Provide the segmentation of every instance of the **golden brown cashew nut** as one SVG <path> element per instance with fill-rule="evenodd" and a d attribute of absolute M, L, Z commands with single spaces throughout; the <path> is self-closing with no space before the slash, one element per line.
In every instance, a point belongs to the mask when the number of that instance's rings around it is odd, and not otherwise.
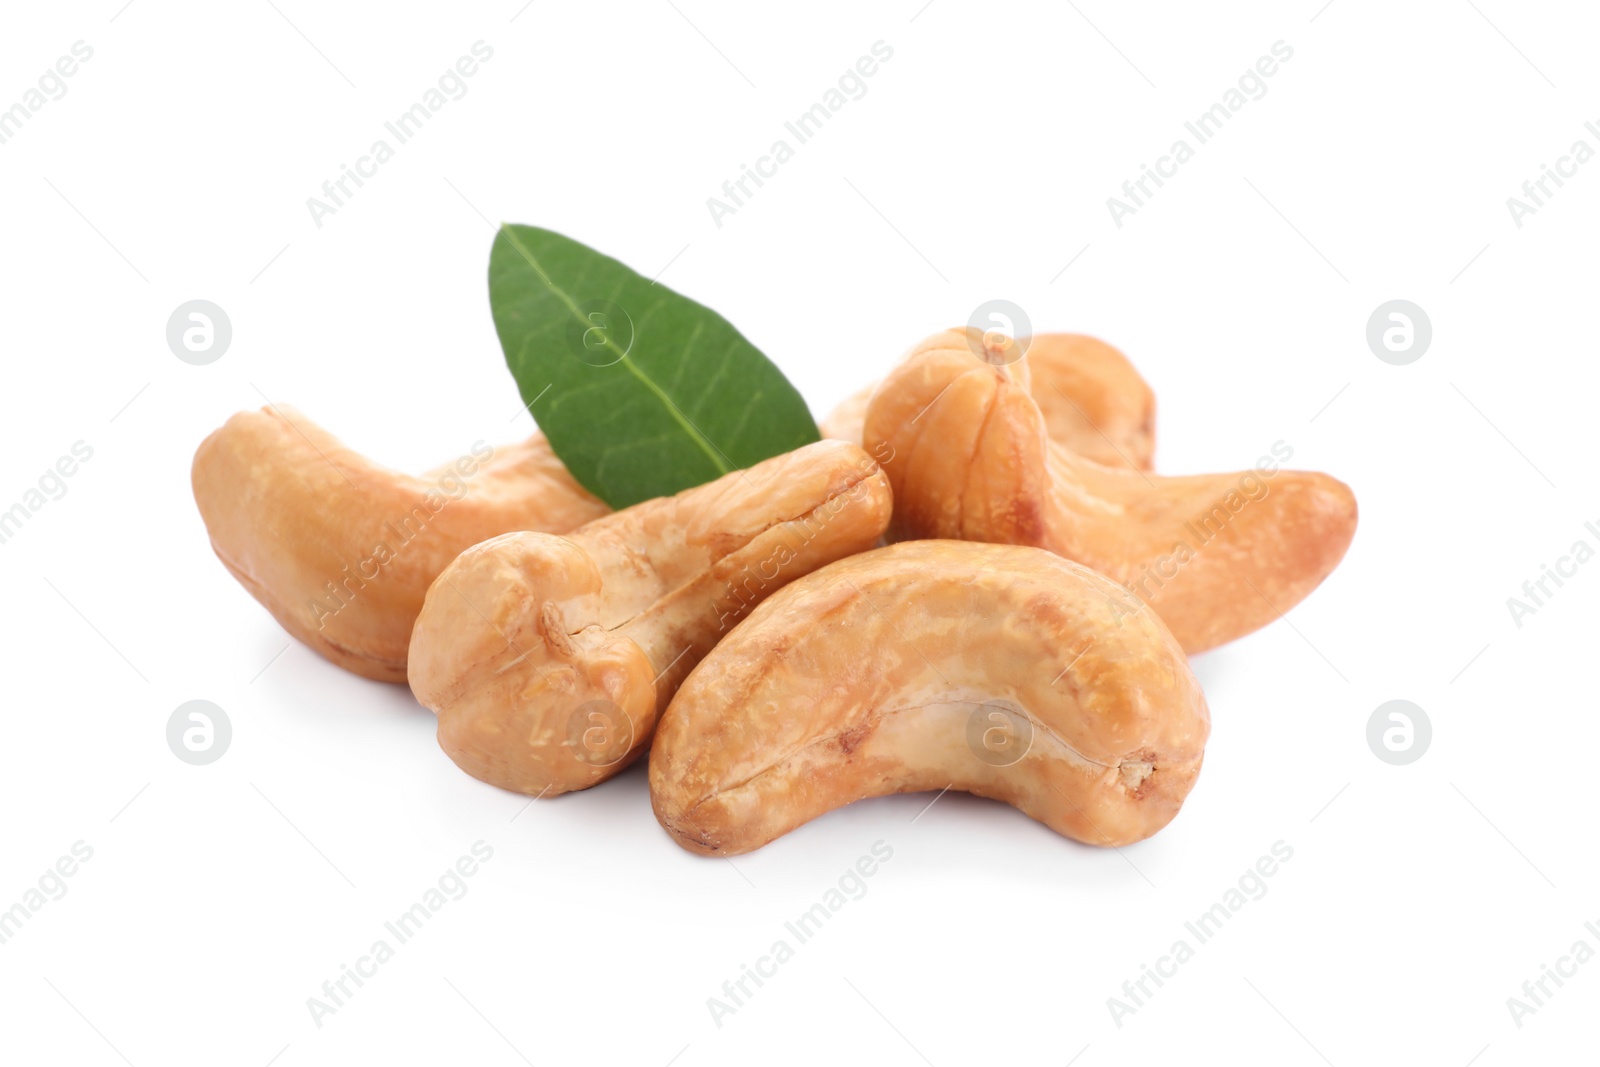
<path fill-rule="evenodd" d="M 650 792 L 657 819 L 681 846 L 698 854 L 731 855 L 753 850 L 826 812 L 863 798 L 949 787 L 1004 801 L 1066 836 L 1097 845 L 1121 846 L 1153 835 L 1175 816 L 1198 775 L 1210 723 L 1207 705 L 1181 649 L 1154 612 L 1120 586 L 1083 567 L 1036 548 L 918 540 L 851 557 L 799 580 L 767 599 L 702 661 L 666 710 L 650 758 Z"/>
<path fill-rule="evenodd" d="M 1017 343 L 1026 351 L 1032 377 L 1031 394 L 1039 406 L 1051 439 L 1080 455 L 1107 466 L 1149 470 L 1153 460 L 1155 403 L 1153 391 L 1121 351 L 1093 337 L 1073 334 L 1043 334 Z M 845 399 L 820 426 L 823 436 L 861 444 L 866 412 L 875 384 Z"/>
<path fill-rule="evenodd" d="M 465 772 L 502 788 L 543 797 L 588 787 L 619 772 L 648 747 L 658 715 L 695 664 L 750 608 L 784 584 L 829 562 L 870 547 L 885 530 L 892 508 L 887 479 L 871 458 L 853 444 L 824 440 L 669 498 L 651 500 L 600 519 L 564 537 L 526 533 L 504 535 L 469 549 L 444 571 L 429 592 L 411 641 L 411 685 L 419 701 L 438 713 L 440 746 Z"/>
<path fill-rule="evenodd" d="M 349 449 L 293 409 L 276 406 L 237 414 L 200 444 L 191 470 L 194 495 L 215 552 L 234 577 L 295 637 L 333 662 L 360 675 L 380 681 L 404 682 L 411 629 L 429 585 L 450 560 L 470 545 L 508 530 L 529 529 L 565 532 L 609 510 L 574 481 L 541 435 L 497 450 L 484 446 L 431 474 L 415 477 L 380 467 Z"/>
<path fill-rule="evenodd" d="M 1032 371 L 1031 395 L 1042 411 L 1050 438 L 1085 458 L 1107 466 L 1151 470 L 1154 451 L 1155 396 L 1151 388 L 1121 351 L 1091 336 L 1071 334 L 1046 334 L 1019 341 Z"/>
<path fill-rule="evenodd" d="M 885 460 L 896 498 L 890 539 L 941 537 L 1040 546 L 1099 571 L 1134 590 L 1155 608 L 1188 653 L 1224 644 L 1266 624 L 1307 596 L 1338 564 L 1353 537 L 1358 515 L 1351 489 L 1328 475 L 1278 470 L 1275 462 L 1244 473 L 1173 477 L 1102 467 L 1049 440 L 1038 405 L 1028 393 L 1028 359 L 1015 360 L 1014 342 L 990 334 L 989 363 L 974 355 L 972 332 L 953 329 L 923 342 L 874 395 L 864 427 L 866 446 Z"/>

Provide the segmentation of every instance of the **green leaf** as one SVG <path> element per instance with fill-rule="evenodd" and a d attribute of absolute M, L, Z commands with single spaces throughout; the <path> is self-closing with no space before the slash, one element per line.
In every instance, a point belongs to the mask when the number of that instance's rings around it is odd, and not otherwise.
<path fill-rule="evenodd" d="M 615 509 L 679 491 L 818 440 L 817 427 L 802 397 L 772 362 L 720 315 L 580 243 L 542 228 L 503 224 L 492 246 L 489 274 L 491 308 L 506 359 L 522 395 L 556 453 L 583 486 Z"/>

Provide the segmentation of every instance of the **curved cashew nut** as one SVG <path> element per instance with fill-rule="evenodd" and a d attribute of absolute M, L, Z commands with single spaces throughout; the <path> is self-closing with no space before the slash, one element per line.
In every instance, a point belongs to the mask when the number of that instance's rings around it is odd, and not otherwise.
<path fill-rule="evenodd" d="M 1090 567 L 1133 589 L 1157 610 L 1188 653 L 1199 652 L 1237 638 L 1272 621 L 1308 595 L 1341 561 L 1357 526 L 1357 504 L 1348 486 L 1324 474 L 1277 470 L 1276 462 L 1242 473 L 1173 477 L 1103 467 L 1048 439 L 1043 418 L 1027 387 L 1028 360 L 1010 361 L 1009 340 L 991 338 L 990 362 L 975 357 L 968 331 L 952 330 L 926 341 L 886 379 L 871 400 L 864 431 L 866 446 L 885 460 L 896 498 L 890 538 L 946 537 L 1043 547 Z"/>
<path fill-rule="evenodd" d="M 429 591 L 411 641 L 411 685 L 419 701 L 438 713 L 440 746 L 465 772 L 501 788 L 541 796 L 589 787 L 619 772 L 648 747 L 659 712 L 698 661 L 750 608 L 785 583 L 834 560 L 870 548 L 887 526 L 892 507 L 886 476 L 860 448 L 843 442 L 824 440 L 669 498 L 651 500 L 600 519 L 564 537 L 529 533 L 507 534 L 469 549 L 445 570 Z"/>
<path fill-rule="evenodd" d="M 192 467 L 193 492 L 216 554 L 230 572 L 290 634 L 336 664 L 370 679 L 404 683 L 409 636 L 429 584 L 460 551 L 498 533 L 522 529 L 564 532 L 608 512 L 604 504 L 579 487 L 539 434 L 520 444 L 494 449 L 485 446 L 430 474 L 415 478 L 372 463 L 290 408 L 276 406 L 234 415 L 198 447 Z"/>
<path fill-rule="evenodd" d="M 1043 414 L 1049 438 L 1081 456 L 1107 466 L 1151 470 L 1154 448 L 1155 399 L 1152 390 L 1121 351 L 1093 337 L 1072 334 L 1043 334 L 1017 342 L 1032 370 L 1031 394 Z M 867 409 L 875 384 L 847 398 L 820 424 L 823 436 L 861 443 Z"/>
<path fill-rule="evenodd" d="M 661 722 L 650 760 L 650 790 L 656 817 L 681 846 L 695 853 L 729 855 L 750 851 L 831 810 L 870 796 L 953 788 L 1004 801 L 1066 836 L 1097 845 L 1121 846 L 1150 836 L 1173 819 L 1198 775 L 1209 727 L 1208 708 L 1180 647 L 1154 613 L 1126 590 L 1096 573 L 1037 548 L 918 540 L 855 556 L 799 580 L 770 597 L 708 655 L 680 689 Z"/>

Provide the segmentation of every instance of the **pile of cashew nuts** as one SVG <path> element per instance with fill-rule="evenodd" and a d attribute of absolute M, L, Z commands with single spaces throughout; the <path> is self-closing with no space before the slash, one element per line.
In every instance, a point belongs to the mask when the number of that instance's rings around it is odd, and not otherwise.
<path fill-rule="evenodd" d="M 1152 473 L 1154 398 L 1123 354 L 1092 337 L 1048 334 L 1017 340 L 964 327 L 918 343 L 881 383 L 848 400 L 822 425 L 823 440 L 683 492 L 612 512 L 571 478 L 542 436 L 500 450 L 485 448 L 427 476 L 406 476 L 371 463 L 292 410 L 277 406 L 236 415 L 199 446 L 191 480 L 216 555 L 291 634 L 341 667 L 372 679 L 405 683 L 437 716 L 440 747 L 469 775 L 538 798 L 596 786 L 647 755 L 650 798 L 658 821 L 685 850 L 714 856 L 746 853 L 829 811 L 870 796 L 951 788 L 1001 800 L 1076 841 L 1116 847 L 1149 837 L 1173 819 L 1199 775 L 1210 712 L 1186 657 L 1257 630 L 1307 596 L 1340 562 L 1356 530 L 1357 506 L 1348 486 L 1323 474 L 1281 470 L 1267 457 L 1248 472 L 1171 478 Z"/>

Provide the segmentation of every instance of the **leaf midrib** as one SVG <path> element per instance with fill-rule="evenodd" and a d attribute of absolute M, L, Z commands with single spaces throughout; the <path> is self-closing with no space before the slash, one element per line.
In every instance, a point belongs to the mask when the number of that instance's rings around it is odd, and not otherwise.
<path fill-rule="evenodd" d="M 668 394 L 623 351 L 616 346 L 610 335 L 606 330 L 604 346 L 617 355 L 619 361 L 642 384 L 661 401 L 663 407 L 710 460 L 720 474 L 728 473 L 733 469 L 722 457 L 717 447 L 687 419 L 673 402 Z M 577 322 L 583 325 L 587 322 L 576 303 L 566 291 L 558 286 L 540 266 L 535 258 L 517 237 L 510 225 L 502 223 L 500 229 L 509 242 L 530 265 L 549 289 L 567 308 Z"/>

